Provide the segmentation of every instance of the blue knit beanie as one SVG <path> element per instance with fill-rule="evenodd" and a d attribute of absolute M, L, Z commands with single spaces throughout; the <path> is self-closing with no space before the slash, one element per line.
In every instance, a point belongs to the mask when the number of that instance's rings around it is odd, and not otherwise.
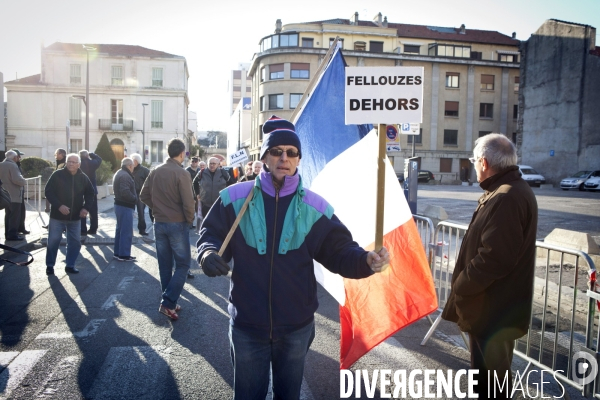
<path fill-rule="evenodd" d="M 262 160 L 270 148 L 281 145 L 295 146 L 297 148 L 301 159 L 301 144 L 298 136 L 295 132 L 295 127 L 291 122 L 273 115 L 269 119 L 262 127 L 263 133 L 263 141 L 260 153 L 260 159 Z"/>

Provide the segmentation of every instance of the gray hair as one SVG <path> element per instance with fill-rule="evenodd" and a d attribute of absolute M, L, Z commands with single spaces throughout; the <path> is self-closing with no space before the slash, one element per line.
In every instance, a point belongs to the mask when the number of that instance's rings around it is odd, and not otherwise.
<path fill-rule="evenodd" d="M 142 164 L 142 159 L 141 155 L 137 153 L 133 153 L 130 157 L 132 160 L 137 161 L 138 164 Z"/>
<path fill-rule="evenodd" d="M 126 167 L 134 164 L 132 159 L 130 157 L 126 157 L 121 160 L 121 167 Z"/>
<path fill-rule="evenodd" d="M 69 161 L 67 160 L 71 157 L 75 157 L 77 158 L 77 162 L 80 163 L 81 163 L 81 159 L 79 155 L 75 153 L 71 153 L 66 155 L 65 161 Z"/>
<path fill-rule="evenodd" d="M 89 151 L 84 149 L 79 151 L 79 156 L 82 158 L 88 158 L 89 156 Z"/>
<path fill-rule="evenodd" d="M 18 154 L 14 151 L 10 150 L 5 153 L 5 158 L 9 160 L 14 160 L 14 159 L 17 155 Z"/>
<path fill-rule="evenodd" d="M 255 161 L 252 165 L 253 167 L 258 166 L 260 166 L 262 168 L 263 163 L 260 161 Z"/>
<path fill-rule="evenodd" d="M 476 158 L 480 157 L 485 158 L 491 169 L 500 170 L 517 164 L 517 154 L 515 145 L 503 134 L 495 133 L 491 133 L 479 138 L 475 142 L 475 146 L 473 153 Z"/>

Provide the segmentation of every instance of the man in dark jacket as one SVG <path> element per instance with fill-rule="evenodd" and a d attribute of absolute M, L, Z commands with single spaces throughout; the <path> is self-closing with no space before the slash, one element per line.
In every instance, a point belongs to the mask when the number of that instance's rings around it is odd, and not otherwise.
<path fill-rule="evenodd" d="M 90 224 L 89 230 L 86 229 L 86 218 L 81 218 L 81 235 L 85 236 L 88 234 L 96 234 L 98 227 L 98 216 L 97 193 L 98 195 L 96 180 L 96 171 L 100 166 L 102 162 L 102 158 L 94 153 L 90 153 L 86 150 L 81 150 L 79 153 L 81 160 L 81 169 L 83 173 L 87 175 L 94 188 L 94 192 L 95 194 L 93 204 L 90 204 L 89 212 Z"/>
<path fill-rule="evenodd" d="M 65 168 L 57 170 L 52 174 L 45 187 L 45 194 L 51 205 L 47 250 L 46 257 L 47 275 L 53 275 L 58 250 L 62 236 L 62 232 L 66 230 L 67 236 L 66 273 L 76 273 L 80 271 L 74 266 L 81 247 L 80 224 L 80 218 L 85 218 L 88 213 L 87 208 L 94 200 L 94 189 L 88 177 L 79 169 L 80 159 L 77 154 L 68 154 Z"/>
<path fill-rule="evenodd" d="M 116 227 L 114 247 L 114 258 L 119 261 L 135 261 L 136 258 L 131 256 L 131 249 L 133 234 L 133 213 L 138 199 L 133 175 L 134 163 L 131 158 L 126 157 L 121 160 L 121 169 L 115 175 L 113 179 L 113 188 L 115 199 L 115 213 L 117 221 Z"/>
<path fill-rule="evenodd" d="M 516 148 L 506 136 L 499 134 L 489 134 L 476 140 L 472 158 L 480 187 L 485 190 L 465 235 L 456 262 L 452 278 L 451 292 L 442 315 L 444 319 L 456 322 L 461 330 L 470 334 L 471 368 L 479 370 L 478 384 L 475 388 L 480 398 L 510 398 L 512 389 L 511 366 L 515 340 L 527 333 L 531 311 L 536 250 L 536 238 L 538 210 L 535 196 L 528 184 L 522 179 L 518 170 Z M 507 378 L 508 384 L 502 391 L 494 383 L 494 374 L 501 383 Z M 488 380 L 492 386 L 488 388 Z"/>
<path fill-rule="evenodd" d="M 134 163 L 133 176 L 135 184 L 136 193 L 138 197 L 136 202 L 136 206 L 138 217 L 138 230 L 140 235 L 145 236 L 149 235 L 146 231 L 145 211 L 146 205 L 140 200 L 139 196 L 145 181 L 150 173 L 149 169 L 142 165 L 142 158 L 140 154 L 135 153 L 130 156 Z M 149 207 L 149 215 L 152 222 L 154 221 L 152 210 Z"/>
<path fill-rule="evenodd" d="M 389 261 L 389 254 L 384 247 L 378 253 L 365 251 L 354 242 L 351 234 L 335 215 L 331 206 L 321 197 L 302 186 L 302 180 L 297 171 L 301 155 L 301 145 L 293 124 L 274 116 L 263 125 L 264 138 L 259 157 L 265 162 L 262 173 L 253 181 L 239 183 L 224 189 L 205 218 L 198 243 L 198 259 L 205 274 L 210 277 L 228 274 L 229 268 L 225 260 L 235 259 L 235 265 L 232 273 L 228 308 L 230 316 L 229 337 L 234 376 L 234 399 L 264 399 L 268 389 L 270 370 L 272 370 L 273 398 L 299 399 L 305 356 L 315 335 L 314 314 L 318 306 L 316 280 L 313 270 L 315 259 L 331 271 L 348 278 L 361 279 L 381 271 Z M 222 258 L 217 254 L 247 196 L 252 192 L 254 196 L 247 211 L 243 216 Z"/>
<path fill-rule="evenodd" d="M 202 208 L 202 215 L 206 216 L 210 208 L 218 197 L 220 191 L 226 187 L 230 178 L 229 174 L 224 170 L 219 167 L 220 162 L 218 158 L 212 156 L 208 161 L 208 167 L 198 173 L 193 181 L 193 186 L 194 192 L 199 203 L 198 206 Z"/>

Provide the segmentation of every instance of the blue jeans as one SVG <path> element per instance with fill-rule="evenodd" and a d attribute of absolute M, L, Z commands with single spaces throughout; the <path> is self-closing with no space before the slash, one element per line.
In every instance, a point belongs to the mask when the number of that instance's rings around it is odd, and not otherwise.
<path fill-rule="evenodd" d="M 133 215 L 134 209 L 115 204 L 115 213 L 117 222 L 116 227 L 114 247 L 114 255 L 119 256 L 127 257 L 131 255 L 131 249 L 133 234 Z"/>
<path fill-rule="evenodd" d="M 270 369 L 272 369 L 273 389 L 273 399 L 299 399 L 302 382 L 306 354 L 315 336 L 314 322 L 277 340 L 258 338 L 231 325 L 229 326 L 230 351 L 234 372 L 234 400 L 259 399 L 264 400 L 268 390 L 269 376 Z"/>
<path fill-rule="evenodd" d="M 74 267 L 81 248 L 80 224 L 80 220 L 70 221 L 64 221 L 50 218 L 48 229 L 48 240 L 46 256 L 46 267 L 54 267 L 56 262 L 57 253 L 61 242 L 63 229 L 67 231 L 67 236 L 66 267 Z"/>
<path fill-rule="evenodd" d="M 162 305 L 170 309 L 174 309 L 180 296 L 182 290 L 187 277 L 187 273 L 190 267 L 191 257 L 191 252 L 189 236 L 189 225 L 185 222 L 172 223 L 160 222 L 155 221 L 154 225 L 158 264 L 162 293 Z"/>

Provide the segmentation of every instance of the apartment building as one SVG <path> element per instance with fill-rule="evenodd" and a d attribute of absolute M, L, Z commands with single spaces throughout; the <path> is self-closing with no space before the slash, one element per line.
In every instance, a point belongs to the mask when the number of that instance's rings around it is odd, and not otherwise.
<path fill-rule="evenodd" d="M 247 75 L 252 79 L 252 110 L 250 154 L 253 159 L 258 158 L 262 137 L 262 124 L 273 114 L 286 118 L 290 118 L 331 44 L 338 36 L 346 63 L 350 66 L 424 66 L 424 94 L 423 117 L 419 135 L 401 137 L 401 151 L 387 152 L 397 172 L 404 169 L 404 159 L 412 155 L 413 140 L 420 167 L 434 172 L 446 182 L 459 179 L 462 168 L 471 168 L 469 158 L 477 138 L 491 132 L 500 132 L 516 142 L 519 78 L 519 42 L 514 33 L 511 37 L 495 31 L 468 29 L 463 25 L 458 28 L 427 26 L 388 22 L 380 13 L 371 21 L 360 20 L 356 12 L 349 20 L 341 18 L 314 22 L 283 24 L 277 19 L 274 33 L 261 38 L 259 50 L 254 56 Z"/>
<path fill-rule="evenodd" d="M 240 101 L 244 98 L 250 97 L 252 80 L 247 76 L 250 63 L 240 63 L 238 69 L 230 71 L 230 78 L 228 84 L 229 116 L 233 114 L 237 107 Z"/>
<path fill-rule="evenodd" d="M 184 57 L 133 45 L 57 43 L 41 49 L 41 73 L 5 83 L 8 105 L 7 148 L 16 147 L 29 156 L 38 156 L 51 161 L 56 148 L 61 147 L 76 152 L 84 147 L 86 107 L 89 107 L 89 150 L 94 151 L 105 132 L 118 160 L 129 154 L 145 152 L 145 160 L 154 164 L 162 163 L 167 158 L 166 145 L 171 138 L 179 137 L 185 140 L 188 134 L 188 67 Z M 86 79 L 89 62 L 89 98 L 86 99 Z"/>

